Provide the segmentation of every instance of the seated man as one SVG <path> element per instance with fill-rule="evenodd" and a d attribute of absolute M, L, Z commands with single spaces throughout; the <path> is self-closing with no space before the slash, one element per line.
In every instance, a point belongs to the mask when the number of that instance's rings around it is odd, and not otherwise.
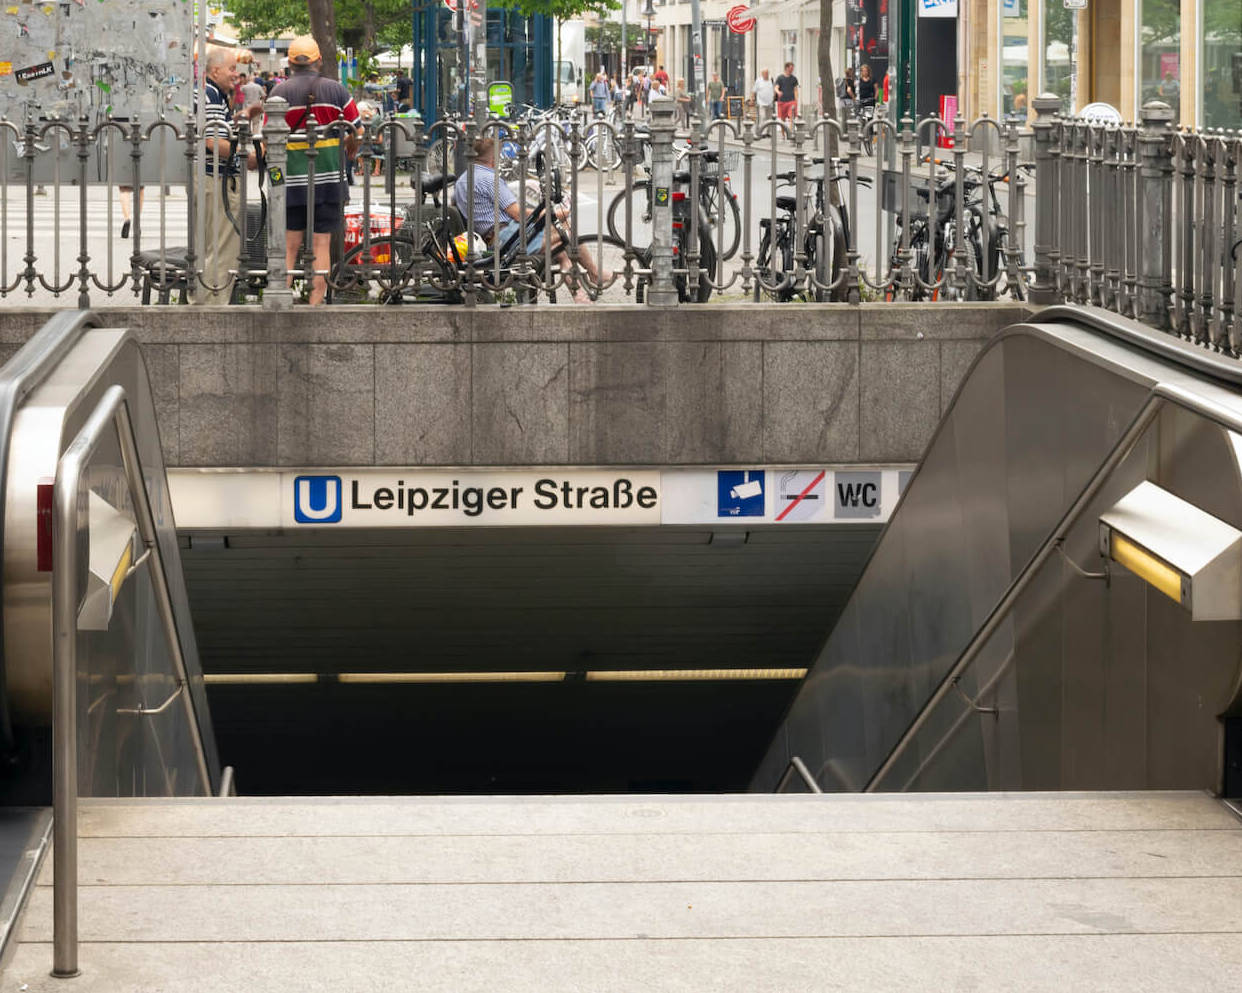
<path fill-rule="evenodd" d="M 497 250 L 513 242 L 511 252 L 516 253 L 521 247 L 517 237 L 522 217 L 521 205 L 510 187 L 495 174 L 494 163 L 496 143 L 494 137 L 486 136 L 476 140 L 473 146 L 476 157 L 473 169 L 473 214 L 475 231 Z M 470 206 L 470 169 L 465 169 L 457 179 L 454 189 L 456 206 L 464 218 Z M 564 272 L 572 267 L 559 234 L 553 230 L 551 246 L 554 259 Z M 541 220 L 534 232 L 528 232 L 527 253 L 534 254 L 542 248 L 545 228 Z M 580 254 L 579 263 L 593 283 L 598 285 L 602 280 L 588 251 Z M 553 207 L 553 216 L 560 221 L 568 218 L 568 208 Z M 590 297 L 579 287 L 573 296 L 577 303 L 590 302 Z M 612 273 L 602 273 L 604 283 L 612 278 Z M 526 219 L 529 224 L 532 211 L 526 210 Z"/>

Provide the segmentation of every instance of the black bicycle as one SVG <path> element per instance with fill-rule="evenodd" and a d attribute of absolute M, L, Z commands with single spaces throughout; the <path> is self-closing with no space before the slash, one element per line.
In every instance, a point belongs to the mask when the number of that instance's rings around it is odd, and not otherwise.
<path fill-rule="evenodd" d="M 809 301 L 848 300 L 850 291 L 841 274 L 846 263 L 851 236 L 850 217 L 844 202 L 833 203 L 829 191 L 835 186 L 839 193 L 841 183 L 848 182 L 848 176 L 835 161 L 830 172 L 808 177 L 815 190 L 814 211 L 805 223 L 801 222 L 797 195 L 778 194 L 776 200 L 777 216 L 760 219 L 761 236 L 756 261 L 756 281 L 752 291 L 756 302 L 763 294 L 778 302 L 788 302 L 796 298 Z M 782 189 L 796 189 L 796 172 L 788 171 L 770 177 Z M 800 244 L 804 254 L 803 274 L 799 277 L 797 253 Z M 871 186 L 871 179 L 858 176 L 858 185 Z M 822 158 L 814 158 L 813 164 L 822 166 Z"/>

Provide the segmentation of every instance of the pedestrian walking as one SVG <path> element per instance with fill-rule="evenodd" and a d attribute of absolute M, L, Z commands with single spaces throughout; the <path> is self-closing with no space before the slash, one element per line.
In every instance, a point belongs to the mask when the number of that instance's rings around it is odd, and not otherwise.
<path fill-rule="evenodd" d="M 688 127 L 692 101 L 686 87 L 685 78 L 678 78 L 675 98 L 678 124 L 683 127 Z"/>
<path fill-rule="evenodd" d="M 604 72 L 600 69 L 595 76 L 590 88 L 590 95 L 592 99 L 594 113 L 598 116 L 605 115 L 611 94 L 611 87 Z"/>
<path fill-rule="evenodd" d="M 775 86 L 770 77 L 770 71 L 764 68 L 756 80 L 752 89 L 752 96 L 756 105 L 757 123 L 761 125 L 772 118 L 775 98 Z"/>
<path fill-rule="evenodd" d="M 800 93 L 799 81 L 794 73 L 794 66 L 793 62 L 787 62 L 784 67 L 784 72 L 775 79 L 777 115 L 780 120 L 792 122 L 797 116 L 797 110 Z"/>
<path fill-rule="evenodd" d="M 724 87 L 718 72 L 714 72 L 711 80 L 707 85 L 707 94 L 710 104 L 710 115 L 713 120 L 724 116 L 724 106 L 723 101 Z"/>

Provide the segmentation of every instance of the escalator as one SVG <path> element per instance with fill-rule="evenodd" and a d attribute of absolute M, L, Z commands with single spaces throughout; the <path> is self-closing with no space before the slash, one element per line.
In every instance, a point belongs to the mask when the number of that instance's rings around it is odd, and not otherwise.
<path fill-rule="evenodd" d="M 54 832 L 57 877 L 75 871 L 77 797 L 211 796 L 228 784 L 219 767 L 181 568 L 150 386 L 138 343 L 126 329 L 105 328 L 92 313 L 60 314 L 41 329 L 0 372 L 0 496 L 4 505 L 3 661 L 0 673 L 0 871 L 5 872 L 1 943 L 5 941 Z"/>
<path fill-rule="evenodd" d="M 1237 361 L 1089 308 L 1052 308 L 996 337 L 970 370 L 752 781 L 752 790 L 882 791 L 1200 789 L 1218 793 L 1239 778 L 1224 755 L 1236 755 L 1242 598 L 1235 540 L 1242 523 L 1242 370 Z M 1218 572 L 1199 574 L 1198 555 Z M 1221 548 L 1199 548 L 1219 532 Z"/>

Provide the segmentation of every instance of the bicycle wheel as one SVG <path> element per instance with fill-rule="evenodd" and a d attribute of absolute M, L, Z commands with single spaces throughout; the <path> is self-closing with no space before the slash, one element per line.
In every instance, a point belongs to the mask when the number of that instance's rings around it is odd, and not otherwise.
<path fill-rule="evenodd" d="M 457 136 L 451 133 L 446 135 L 442 135 L 431 142 L 428 146 L 425 169 L 433 173 L 442 172 L 447 175 L 455 173 Z"/>
<path fill-rule="evenodd" d="M 710 230 L 704 222 L 699 224 L 698 265 L 700 271 L 695 295 L 692 299 L 690 292 L 689 277 L 681 275 L 674 277 L 679 301 L 685 303 L 691 302 L 706 303 L 714 290 L 710 280 L 715 279 L 716 273 L 717 257 Z M 675 234 L 678 250 L 674 260 L 675 265 L 684 265 L 688 251 L 688 236 L 683 229 Z"/>
<path fill-rule="evenodd" d="M 633 183 L 631 198 L 632 206 L 631 228 L 633 245 L 638 249 L 647 249 L 652 243 L 652 207 L 650 193 L 650 184 L 647 180 Z M 613 199 L 609 206 L 607 214 L 607 229 L 610 236 L 621 241 L 625 240 L 626 206 L 626 190 L 621 190 Z"/>
<path fill-rule="evenodd" d="M 711 225 L 712 235 L 722 248 L 721 257 L 727 261 L 735 256 L 740 245 L 741 223 L 740 209 L 736 198 L 725 180 L 715 178 L 703 180 L 700 189 L 700 196 Z"/>
<path fill-rule="evenodd" d="M 371 239 L 369 257 L 365 252 L 367 245 L 356 245 L 346 254 L 334 271 L 332 281 L 335 302 L 364 302 L 370 299 L 373 281 L 376 285 L 379 303 L 390 303 L 399 301 L 405 289 L 427 282 L 428 274 L 424 269 L 428 264 L 435 266 L 435 261 L 425 258 L 417 260 L 414 243 L 409 238 L 383 236 Z"/>
<path fill-rule="evenodd" d="M 761 294 L 776 302 L 787 302 L 793 299 L 796 288 L 793 283 L 794 259 L 792 240 L 788 225 L 778 223 L 774 241 L 770 229 L 764 233 L 761 245 L 761 261 L 757 268 L 758 279 L 754 292 L 757 301 Z"/>
<path fill-rule="evenodd" d="M 596 127 L 588 136 L 585 143 L 586 159 L 589 166 L 597 171 L 612 171 L 618 169 L 621 164 L 621 153 L 619 145 L 610 128 Z"/>
<path fill-rule="evenodd" d="M 840 285 L 834 285 L 838 279 L 845 262 L 847 248 L 843 225 L 836 208 L 829 206 L 822 226 L 813 232 L 808 247 L 812 254 L 813 263 L 810 267 L 814 275 L 814 282 L 808 284 L 809 296 L 818 302 L 832 301 L 845 301 L 849 299 L 850 288 L 842 281 Z"/>
<path fill-rule="evenodd" d="M 626 247 L 621 240 L 604 234 L 581 235 L 577 241 L 577 261 L 572 263 L 575 276 L 592 300 L 602 299 L 606 302 L 625 303 L 624 274 Z M 600 277 L 598 281 L 587 272 L 583 264 L 585 258 Z"/>

